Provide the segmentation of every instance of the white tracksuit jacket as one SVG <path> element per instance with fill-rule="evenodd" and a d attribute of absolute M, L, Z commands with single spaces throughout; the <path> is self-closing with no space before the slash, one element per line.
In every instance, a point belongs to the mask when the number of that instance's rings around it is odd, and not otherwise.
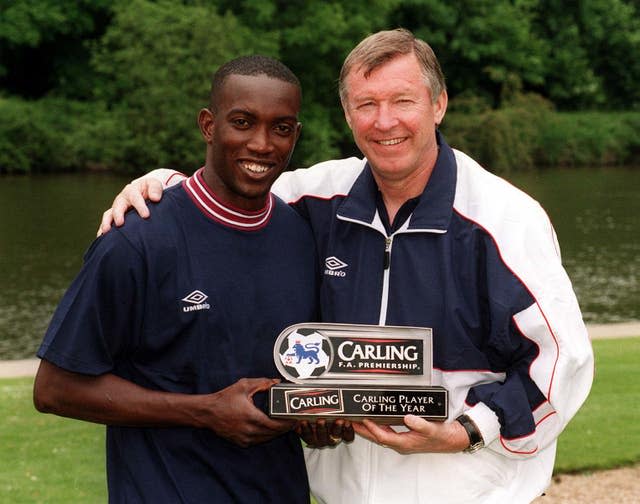
<path fill-rule="evenodd" d="M 343 443 L 334 448 L 306 449 L 306 459 L 312 491 L 318 501 L 331 504 L 398 503 L 526 503 L 543 493 L 551 480 L 557 438 L 588 395 L 593 377 L 593 353 L 572 286 L 562 266 L 555 232 L 544 210 L 531 197 L 487 171 L 463 153 L 452 150 L 439 135 L 441 149 L 436 166 L 415 210 L 401 228 L 388 236 L 376 210 L 376 186 L 366 161 L 354 158 L 327 162 L 281 175 L 272 190 L 308 218 L 313 229 L 321 263 L 334 256 L 345 264 L 342 276 L 325 274 L 321 278 L 321 309 L 323 322 L 424 326 L 433 328 L 434 384 L 446 387 L 450 394 L 449 422 L 465 411 L 480 428 L 487 447 L 475 453 L 403 455 L 358 437 L 352 444 Z"/>

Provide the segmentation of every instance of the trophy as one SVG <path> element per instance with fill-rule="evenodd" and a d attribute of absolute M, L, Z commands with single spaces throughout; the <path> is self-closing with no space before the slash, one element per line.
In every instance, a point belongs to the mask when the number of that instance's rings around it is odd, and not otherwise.
<path fill-rule="evenodd" d="M 406 414 L 413 414 L 429 420 L 444 421 L 448 415 L 448 391 L 442 387 L 432 385 L 432 332 L 431 328 L 346 324 L 308 323 L 289 326 L 277 338 L 274 347 L 275 364 L 284 378 L 290 382 L 277 384 L 270 389 L 269 414 L 275 418 L 290 418 L 314 421 L 318 419 L 345 419 L 359 421 L 367 418 L 382 424 L 401 425 Z"/>

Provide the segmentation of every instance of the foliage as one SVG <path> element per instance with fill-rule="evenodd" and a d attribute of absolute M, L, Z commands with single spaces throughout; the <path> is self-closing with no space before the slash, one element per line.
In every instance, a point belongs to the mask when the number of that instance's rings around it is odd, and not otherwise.
<path fill-rule="evenodd" d="M 640 123 L 640 112 L 617 113 L 595 112 L 555 112 L 551 103 L 536 95 L 517 95 L 501 109 L 492 109 L 475 100 L 464 99 L 459 111 L 455 104 L 447 115 L 441 129 L 452 146 L 470 155 L 488 169 L 496 173 L 527 170 L 545 166 L 589 166 L 620 165 L 637 163 L 640 152 L 640 140 L 637 134 Z"/>
<path fill-rule="evenodd" d="M 554 166 L 617 165 L 637 163 L 640 155 L 640 140 L 638 133 L 640 126 L 640 114 L 631 112 L 611 114 L 600 112 L 571 112 L 553 115 L 539 132 L 539 149 L 535 157 L 540 165 Z"/>
<path fill-rule="evenodd" d="M 37 98 L 52 91 L 60 95 L 72 98 L 88 97 L 95 82 L 88 67 L 89 53 L 83 41 L 97 37 L 109 21 L 110 0 L 18 0 L 11 2 L 1 2 L 0 8 L 0 87 L 26 98 Z"/>
<path fill-rule="evenodd" d="M 107 104 L 126 135 L 115 163 L 134 168 L 143 168 L 162 165 L 192 171 L 203 161 L 204 149 L 195 120 L 199 109 L 208 105 L 211 76 L 218 66 L 233 57 L 256 52 L 277 56 L 277 46 L 273 36 L 253 32 L 242 26 L 231 13 L 220 17 L 213 9 L 204 6 L 178 5 L 174 2 L 160 1 L 134 0 L 130 2 L 120 2 L 115 9 L 115 18 L 95 48 L 93 63 L 97 71 L 103 78 L 103 85 L 97 91 L 98 97 Z"/>
<path fill-rule="evenodd" d="M 540 57 L 541 43 L 535 36 L 532 28 L 530 2 L 514 2 L 507 0 L 456 0 L 445 2 L 434 0 L 411 0 L 402 4 L 391 17 L 393 24 L 407 27 L 432 45 L 447 77 L 450 95 L 454 96 L 467 90 L 473 90 L 480 95 L 485 95 L 494 106 L 500 104 L 502 99 L 521 89 L 524 84 L 537 85 L 543 81 L 544 65 Z"/>
<path fill-rule="evenodd" d="M 640 59 L 636 58 L 640 51 L 640 18 L 638 11 L 640 3 L 622 0 L 593 0 L 569 3 L 559 0 L 536 0 L 533 21 L 536 27 L 537 37 L 545 44 L 541 55 L 547 67 L 543 92 L 561 108 L 573 110 L 586 107 L 605 107 L 622 109 L 640 106 L 640 91 L 637 85 L 640 74 Z"/>
<path fill-rule="evenodd" d="M 461 113 L 453 111 L 446 116 L 442 129 L 451 145 L 469 154 L 481 164 L 497 174 L 531 169 L 539 163 L 537 156 L 540 149 L 540 133 L 554 114 L 550 103 L 536 95 L 519 95 L 514 97 L 507 106 L 498 110 L 489 108 L 475 113 Z"/>
<path fill-rule="evenodd" d="M 49 98 L 34 102 L 15 99 L 0 99 L 0 166 L 0 173 L 25 173 L 33 171 L 43 172 L 54 171 L 71 171 L 86 167 L 95 156 L 90 154 L 91 146 L 96 143 L 80 134 L 84 131 L 84 124 L 89 123 L 96 117 L 94 105 Z"/>
<path fill-rule="evenodd" d="M 359 154 L 343 117 L 337 93 L 337 78 L 343 59 L 356 43 L 371 32 L 405 26 L 432 45 L 445 72 L 452 107 L 444 128 L 449 137 L 499 170 L 527 168 L 540 162 L 573 164 L 626 162 L 638 151 L 627 135 L 630 124 L 625 118 L 617 125 L 607 121 L 607 128 L 590 125 L 578 115 L 549 118 L 546 104 L 541 112 L 515 104 L 523 96 L 540 95 L 560 111 L 640 109 L 640 28 L 639 3 L 634 0 L 588 0 L 568 4 L 559 0 L 227 0 L 206 1 L 202 0 L 18 0 L 0 4 L 0 94 L 12 104 L 6 116 L 0 115 L 0 146 L 14 150 L 0 153 L 0 164 L 5 171 L 66 170 L 96 165 L 134 173 L 161 165 L 189 171 L 201 163 L 204 151 L 195 122 L 196 111 L 206 103 L 210 76 L 222 62 L 242 54 L 258 52 L 281 58 L 299 77 L 303 86 L 302 135 L 291 163 L 295 168 L 333 157 Z M 63 114 L 49 117 L 52 97 L 68 99 L 72 110 L 81 102 L 91 102 L 95 114 L 89 122 L 81 111 L 76 119 Z M 63 159 L 55 153 L 63 145 L 73 154 Z M 604 140 L 599 135 L 607 131 L 623 137 Z M 72 131 L 71 139 L 59 138 L 57 133 Z M 597 138 L 595 151 L 587 140 Z M 19 144 L 19 137 L 29 139 L 26 145 Z M 574 129 L 581 133 L 563 138 Z M 42 157 L 49 147 L 53 155 Z M 31 139 L 42 137 L 42 144 Z"/>

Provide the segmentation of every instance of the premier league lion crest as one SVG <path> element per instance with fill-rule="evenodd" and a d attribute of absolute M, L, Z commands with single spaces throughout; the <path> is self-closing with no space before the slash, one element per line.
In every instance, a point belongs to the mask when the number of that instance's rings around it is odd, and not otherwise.
<path fill-rule="evenodd" d="M 305 331 L 302 328 L 291 333 L 281 341 L 278 351 L 280 361 L 292 378 L 303 380 L 308 378 L 321 376 L 330 366 L 332 353 L 330 344 L 326 337 L 315 331 Z"/>

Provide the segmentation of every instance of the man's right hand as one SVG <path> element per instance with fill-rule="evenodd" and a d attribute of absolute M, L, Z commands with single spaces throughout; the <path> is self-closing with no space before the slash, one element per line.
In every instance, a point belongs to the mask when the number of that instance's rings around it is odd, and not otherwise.
<path fill-rule="evenodd" d="M 235 383 L 213 394 L 206 396 L 206 400 L 202 403 L 203 409 L 196 421 L 199 426 L 213 430 L 216 434 L 240 446 L 245 447 L 268 441 L 274 438 L 292 430 L 297 423 L 292 420 L 277 420 L 271 418 L 253 404 L 253 396 L 259 392 L 267 392 L 271 386 L 279 382 L 279 379 L 257 378 L 242 378 Z"/>

